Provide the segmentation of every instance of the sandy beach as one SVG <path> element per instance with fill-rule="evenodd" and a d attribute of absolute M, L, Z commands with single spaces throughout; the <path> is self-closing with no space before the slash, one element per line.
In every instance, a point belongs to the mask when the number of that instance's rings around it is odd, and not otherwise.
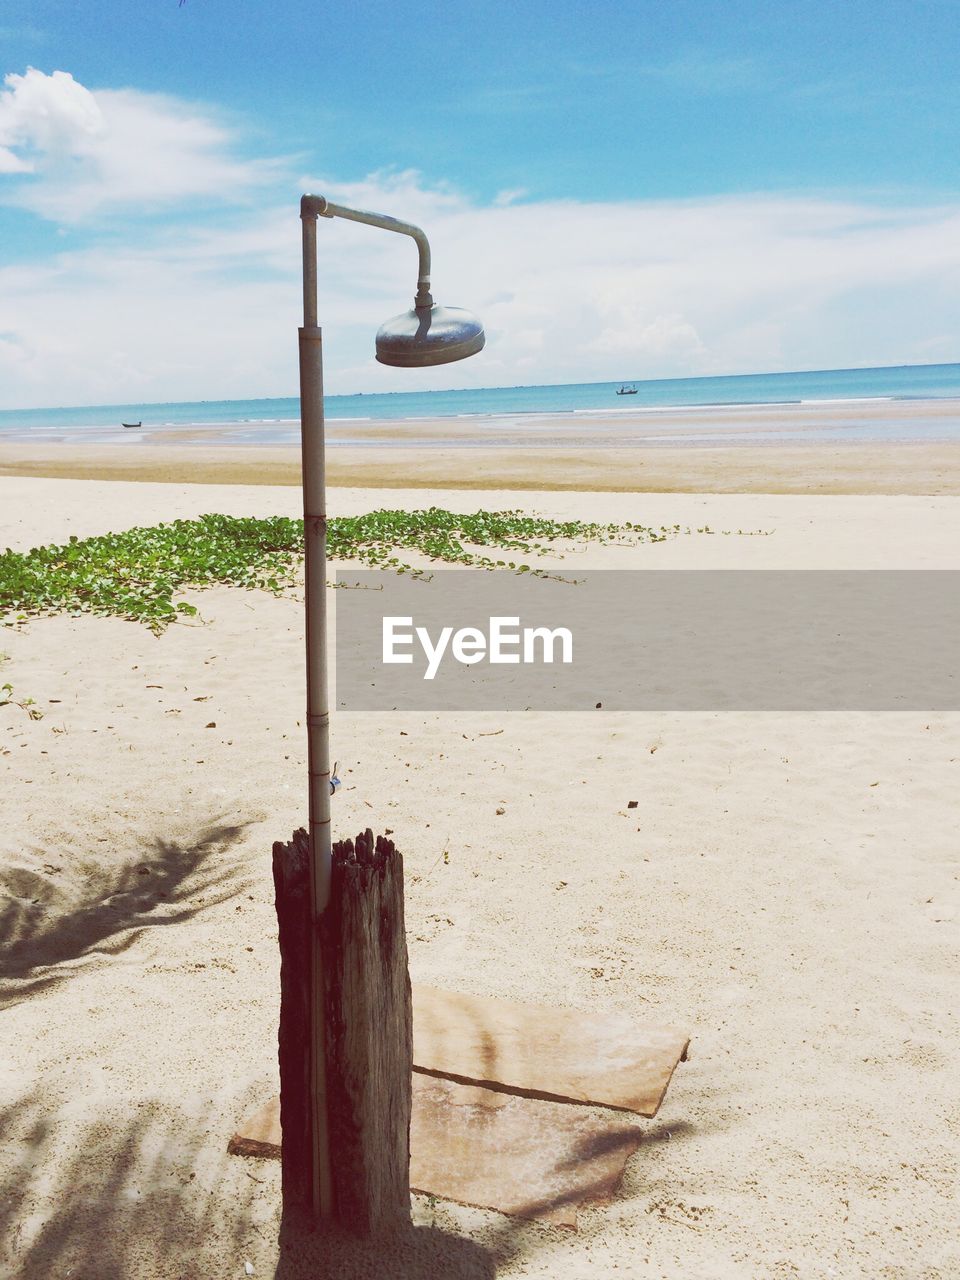
<path fill-rule="evenodd" d="M 4 822 L 0 840 L 8 961 L 0 992 L 3 1007 L 0 1273 L 25 1280 L 167 1280 L 254 1276 L 472 1280 L 476 1278 L 772 1280 L 948 1280 L 960 1273 L 956 1207 L 960 1105 L 956 1003 L 960 933 L 960 714 L 925 713 L 337 715 L 332 740 L 345 785 L 334 803 L 337 835 L 389 826 L 405 859 L 411 976 L 435 986 L 571 1008 L 606 1009 L 689 1027 L 692 1045 L 642 1143 L 612 1204 L 583 1212 L 577 1234 L 415 1196 L 414 1229 L 382 1244 L 321 1237 L 296 1255 L 279 1249 L 280 1165 L 227 1156 L 228 1137 L 276 1088 L 278 964 L 269 849 L 305 819 L 302 611 L 299 589 L 280 596 L 219 588 L 188 595 L 201 614 L 156 636 L 135 623 L 101 617 L 45 617 L 0 632 L 0 677 L 43 718 L 14 702 L 0 708 Z M 951 446 L 761 448 L 603 451 L 600 465 L 577 453 L 469 454 L 474 482 L 464 483 L 463 452 L 331 450 L 333 515 L 386 507 L 518 508 L 558 517 L 690 527 L 661 544 L 561 548 L 580 568 L 960 568 L 960 472 Z M 296 453 L 161 445 L 118 449 L 0 446 L 0 547 L 25 548 L 207 512 L 298 515 Z"/>

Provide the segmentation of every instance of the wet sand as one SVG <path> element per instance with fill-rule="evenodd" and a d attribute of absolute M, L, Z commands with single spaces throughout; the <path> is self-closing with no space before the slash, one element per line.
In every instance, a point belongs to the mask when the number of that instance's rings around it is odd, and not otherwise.
<path fill-rule="evenodd" d="M 689 493 L 883 494 L 960 495 L 960 441 L 934 444 L 891 444 L 688 446 L 639 446 L 623 448 L 359 447 L 333 445 L 327 455 L 328 483 L 334 486 L 398 489 L 424 488 Z M 184 484 L 300 485 L 300 454 L 297 446 L 167 445 L 28 444 L 0 442 L 0 475 L 86 479 L 137 480 Z"/>

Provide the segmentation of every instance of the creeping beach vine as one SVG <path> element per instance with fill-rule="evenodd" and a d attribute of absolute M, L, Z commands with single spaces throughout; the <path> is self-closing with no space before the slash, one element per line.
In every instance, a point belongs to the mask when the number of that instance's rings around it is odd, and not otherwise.
<path fill-rule="evenodd" d="M 197 614 L 196 606 L 173 597 L 182 590 L 221 584 L 279 592 L 293 583 L 302 560 L 303 520 L 283 517 L 255 518 L 210 514 L 191 519 L 83 539 L 72 537 L 67 545 L 38 547 L 24 553 L 8 550 L 0 555 L 0 616 L 8 625 L 36 615 L 54 613 L 111 615 L 142 622 L 157 634 L 176 618 Z M 431 562 L 539 574 L 543 572 L 525 559 L 543 554 L 550 544 L 659 542 L 683 532 L 679 526 L 652 528 L 633 523 L 607 524 L 553 520 L 516 511 L 459 513 L 435 507 L 423 511 L 378 510 L 358 516 L 332 518 L 328 525 L 328 553 L 331 560 L 356 561 L 369 568 L 419 572 L 400 553 L 407 552 Z"/>

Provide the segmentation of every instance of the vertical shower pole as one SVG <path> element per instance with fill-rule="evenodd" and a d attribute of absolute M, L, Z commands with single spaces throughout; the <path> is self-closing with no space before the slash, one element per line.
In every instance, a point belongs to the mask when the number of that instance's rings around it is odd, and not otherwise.
<path fill-rule="evenodd" d="M 329 901 L 332 853 L 329 721 L 327 670 L 326 554 L 327 546 L 322 348 L 321 330 L 317 324 L 317 200 L 301 200 L 303 259 L 303 325 L 299 330 L 300 395 L 305 552 L 306 670 L 309 803 L 312 1029 L 310 1049 L 310 1119 L 313 1181 L 312 1196 L 314 1217 L 331 1217 L 333 1210 L 327 1110 L 324 989 L 318 922 Z"/>

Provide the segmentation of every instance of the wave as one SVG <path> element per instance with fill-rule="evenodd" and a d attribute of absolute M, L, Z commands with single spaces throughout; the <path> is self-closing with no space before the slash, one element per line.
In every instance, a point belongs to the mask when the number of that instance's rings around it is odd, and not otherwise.
<path fill-rule="evenodd" d="M 862 397 L 848 397 L 803 399 L 798 402 L 803 405 L 827 405 L 892 402 L 898 398 L 891 396 L 864 396 Z"/>
<path fill-rule="evenodd" d="M 799 400 L 771 401 L 704 402 L 664 405 L 635 404 L 628 406 L 614 406 L 598 408 L 585 408 L 572 410 L 573 414 L 596 415 L 654 413 L 673 413 L 688 414 L 695 411 L 706 410 L 731 410 L 747 408 L 785 407 L 801 404 Z"/>

